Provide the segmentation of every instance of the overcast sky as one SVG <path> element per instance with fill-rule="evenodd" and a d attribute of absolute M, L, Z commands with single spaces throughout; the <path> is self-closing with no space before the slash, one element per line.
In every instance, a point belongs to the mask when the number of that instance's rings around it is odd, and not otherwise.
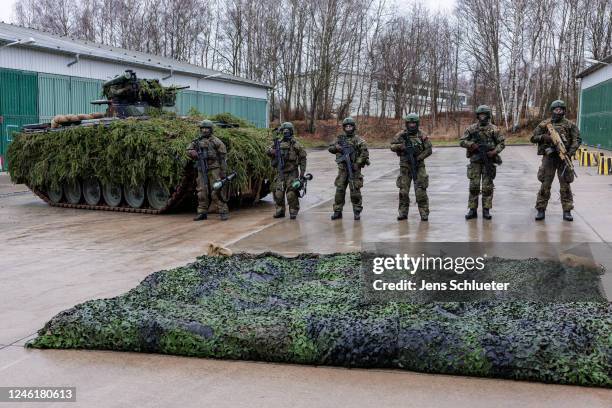
<path fill-rule="evenodd" d="M 452 12 L 452 9 L 456 3 L 456 0 L 441 0 L 433 1 L 423 1 L 423 3 L 429 7 L 433 11 L 439 10 L 445 12 Z M 0 21 L 8 22 L 12 22 L 13 11 L 13 7 L 16 0 L 0 0 Z M 400 10 L 409 7 L 413 2 L 413 0 L 396 0 L 395 3 L 399 6 Z"/>

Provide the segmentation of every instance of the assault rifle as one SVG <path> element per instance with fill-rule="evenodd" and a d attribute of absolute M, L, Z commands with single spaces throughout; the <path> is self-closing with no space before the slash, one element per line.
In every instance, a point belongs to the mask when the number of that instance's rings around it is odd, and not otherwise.
<path fill-rule="evenodd" d="M 204 185 L 207 190 L 208 188 L 208 153 L 207 149 L 202 149 L 199 142 L 199 139 L 194 139 L 193 144 L 198 157 L 197 158 L 196 166 L 203 180 Z"/>
<path fill-rule="evenodd" d="M 274 139 L 275 161 L 276 159 L 277 170 L 280 177 L 283 173 L 283 171 L 285 166 L 281 150 L 281 136 L 280 138 L 278 134 L 277 135 Z M 275 132 L 276 134 L 278 129 L 276 129 Z"/>
<path fill-rule="evenodd" d="M 350 156 L 354 153 L 354 147 L 347 142 L 345 137 L 339 137 L 338 143 L 341 147 L 341 156 L 335 160 L 338 163 L 344 163 L 347 169 L 348 175 L 348 180 L 350 185 L 353 186 L 354 180 L 353 164 Z"/>
<path fill-rule="evenodd" d="M 416 196 L 417 190 L 417 165 L 415 157 L 415 148 L 413 143 L 405 131 L 402 136 L 404 144 L 404 150 L 403 155 L 408 159 L 410 167 L 411 176 L 413 183 L 414 190 Z"/>
<path fill-rule="evenodd" d="M 488 177 L 492 177 L 494 168 L 494 164 L 491 161 L 487 153 L 492 150 L 489 145 L 483 143 L 479 135 L 474 142 L 478 145 L 478 149 L 476 153 L 472 155 L 470 160 L 473 162 L 480 160 L 483 164 L 485 168 L 485 173 Z"/>
<path fill-rule="evenodd" d="M 553 146 L 554 151 L 558 153 L 560 158 L 564 163 L 564 168 L 561 174 L 563 176 L 568 167 L 572 172 L 575 177 L 577 177 L 573 164 L 572 160 L 568 153 L 562 140 L 558 132 L 554 128 L 551 123 L 547 123 L 546 127 L 550 135 Z"/>

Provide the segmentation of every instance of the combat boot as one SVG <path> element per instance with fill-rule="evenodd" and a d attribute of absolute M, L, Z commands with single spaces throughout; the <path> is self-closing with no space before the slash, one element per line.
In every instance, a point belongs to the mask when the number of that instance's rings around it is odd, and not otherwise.
<path fill-rule="evenodd" d="M 489 220 L 492 218 L 492 214 L 491 216 L 490 211 L 488 208 L 483 208 L 483 218 Z"/>
<path fill-rule="evenodd" d="M 193 217 L 193 221 L 198 221 L 207 220 L 207 213 L 199 213 L 194 219 Z"/>
<path fill-rule="evenodd" d="M 331 217 L 331 220 L 335 220 L 343 218 L 342 217 L 342 212 L 338 211 L 334 211 L 334 212 Z"/>
<path fill-rule="evenodd" d="M 360 220 L 360 212 L 358 212 L 354 211 L 354 220 Z"/>
<path fill-rule="evenodd" d="M 398 221 L 406 220 L 407 218 L 407 214 L 403 213 L 400 213 L 397 218 Z"/>
<path fill-rule="evenodd" d="M 428 215 L 426 214 L 421 214 L 421 221 L 426 222 L 428 221 Z"/>
<path fill-rule="evenodd" d="M 297 213 L 290 213 L 290 218 L 291 220 L 295 220 L 297 216 Z"/>
<path fill-rule="evenodd" d="M 229 217 L 228 213 L 220 213 L 220 220 L 222 221 L 226 221 L 230 218 Z"/>
<path fill-rule="evenodd" d="M 563 214 L 563 219 L 566 221 L 573 221 L 573 217 L 571 213 L 571 211 L 564 211 Z"/>
<path fill-rule="evenodd" d="M 545 219 L 545 210 L 541 209 L 538 209 L 537 212 L 535 219 L 536 221 L 540 221 Z"/>
<path fill-rule="evenodd" d="M 475 218 L 477 218 L 477 213 L 476 209 L 472 208 L 470 208 L 468 212 L 465 216 L 466 221 L 467 220 Z"/>
<path fill-rule="evenodd" d="M 273 216 L 273 218 L 284 218 L 285 216 L 285 211 L 283 210 L 278 210 Z"/>

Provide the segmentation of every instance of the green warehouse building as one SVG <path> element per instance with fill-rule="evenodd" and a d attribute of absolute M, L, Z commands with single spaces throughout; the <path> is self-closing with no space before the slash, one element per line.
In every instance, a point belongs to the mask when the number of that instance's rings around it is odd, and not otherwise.
<path fill-rule="evenodd" d="M 90 101 L 101 98 L 102 83 L 129 69 L 133 70 L 140 78 L 157 78 L 165 85 L 189 86 L 188 90 L 181 91 L 177 97 L 176 110 L 178 114 L 187 114 L 192 107 L 204 114 L 228 112 L 249 121 L 258 127 L 268 127 L 268 85 L 182 62 L 154 55 L 58 36 L 35 30 L 9 24 L 0 23 L 0 159 L 1 171 L 6 169 L 5 153 L 15 131 L 25 124 L 48 121 L 57 114 L 77 113 L 91 113 L 106 108 L 90 104 Z"/>
<path fill-rule="evenodd" d="M 576 76 L 581 80 L 579 109 L 578 120 L 578 124 L 585 144 L 599 148 L 612 150 L 612 55 L 592 65 Z"/>

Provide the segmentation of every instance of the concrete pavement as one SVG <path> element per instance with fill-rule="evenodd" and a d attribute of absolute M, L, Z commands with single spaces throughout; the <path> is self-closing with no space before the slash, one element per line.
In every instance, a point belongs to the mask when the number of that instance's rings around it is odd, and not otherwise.
<path fill-rule="evenodd" d="M 185 213 L 159 216 L 51 208 L 19 186 L 9 185 L 5 174 L 0 179 L 0 385 L 77 385 L 78 406 L 288 406 L 368 405 L 399 406 L 578 406 L 612 406 L 612 391 L 596 389 L 376 370 L 351 370 L 242 362 L 232 362 L 127 353 L 91 351 L 26 350 L 22 345 L 54 314 L 88 299 L 116 296 L 132 288 L 151 272 L 184 264 L 201 254 L 210 241 L 241 251 L 259 252 L 271 250 L 289 255 L 305 252 L 331 252 L 360 250 L 362 241 L 393 241 L 612 242 L 612 214 L 608 207 L 612 197 L 612 177 L 596 176 L 596 168 L 578 168 L 579 177 L 573 185 L 577 209 L 574 223 L 562 222 L 556 182 L 545 223 L 533 223 L 538 159 L 532 146 L 507 147 L 497 178 L 492 221 L 462 219 L 468 202 L 464 151 L 456 148 L 437 148 L 427 163 L 430 176 L 430 223 L 421 223 L 412 208 L 408 222 L 395 221 L 397 205 L 397 158 L 387 150 L 371 150 L 372 165 L 365 170 L 363 221 L 355 222 L 349 216 L 338 222 L 329 221 L 336 164 L 326 151 L 309 152 L 309 169 L 314 175 L 297 221 L 271 219 L 273 206 L 269 198 L 255 207 L 232 212 L 230 221 L 222 224 L 216 219 L 203 223 L 191 222 L 192 214 Z M 346 216 L 352 211 L 347 203 Z"/>

